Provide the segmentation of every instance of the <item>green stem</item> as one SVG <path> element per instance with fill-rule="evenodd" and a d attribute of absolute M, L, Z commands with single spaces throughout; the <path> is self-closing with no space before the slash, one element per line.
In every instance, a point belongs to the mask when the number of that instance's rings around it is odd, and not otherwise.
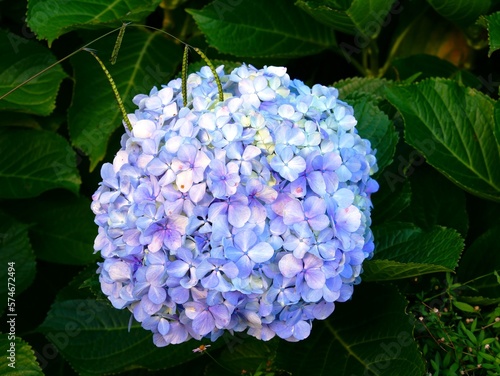
<path fill-rule="evenodd" d="M 212 72 L 218 88 L 219 101 L 222 102 L 224 101 L 224 98 L 222 86 L 220 79 L 215 68 L 211 62 L 208 58 L 199 48 L 195 47 L 194 51 L 198 53 L 207 64 Z"/>
<path fill-rule="evenodd" d="M 423 13 L 422 13 L 412 21 L 397 37 L 392 46 L 385 63 L 382 67 L 378 72 L 378 77 L 383 77 L 390 66 L 401 44 L 415 23 L 420 21 L 421 16 L 422 17 Z"/>
<path fill-rule="evenodd" d="M 184 51 L 182 65 L 182 80 L 181 78 L 182 84 L 182 88 L 183 106 L 186 107 L 187 105 L 187 76 L 188 60 L 188 56 L 189 48 L 186 44 Z"/>
<path fill-rule="evenodd" d="M 121 98 L 115 83 L 111 75 L 104 64 L 100 59 L 93 51 L 89 49 L 84 50 L 88 52 L 97 60 L 108 79 L 112 88 L 114 94 L 119 107 L 122 113 L 123 119 L 129 131 L 132 131 L 133 127 L 129 119 Z"/>
<path fill-rule="evenodd" d="M 368 48 L 368 53 L 370 60 L 370 67 L 368 71 L 370 75 L 370 77 L 375 77 L 377 74 L 379 70 L 379 52 L 378 45 L 376 41 L 377 40 L 372 40 Z"/>

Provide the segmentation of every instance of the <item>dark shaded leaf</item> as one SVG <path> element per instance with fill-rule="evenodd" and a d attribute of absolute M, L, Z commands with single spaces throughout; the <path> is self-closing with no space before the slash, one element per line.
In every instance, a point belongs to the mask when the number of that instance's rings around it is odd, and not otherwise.
<path fill-rule="evenodd" d="M 316 22 L 307 14 L 291 4 L 286 0 L 275 0 L 270 8 L 266 0 L 242 0 L 233 6 L 225 3 L 216 1 L 200 10 L 191 9 L 187 10 L 194 18 L 198 26 L 205 35 L 209 44 L 221 52 L 243 57 L 293 57 L 311 55 L 336 45 L 335 35 L 331 29 L 322 24 Z"/>

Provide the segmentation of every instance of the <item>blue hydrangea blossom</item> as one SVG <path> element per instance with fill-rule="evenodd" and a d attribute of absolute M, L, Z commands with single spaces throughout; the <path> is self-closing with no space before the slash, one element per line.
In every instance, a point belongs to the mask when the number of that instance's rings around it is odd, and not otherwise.
<path fill-rule="evenodd" d="M 180 79 L 173 80 L 159 90 L 154 87 L 148 95 L 139 94 L 132 101 L 139 107 L 129 118 L 134 128 L 123 135 L 120 149 L 112 162 L 102 165 L 102 182 L 93 196 L 92 208 L 99 231 L 94 247 L 103 259 L 98 269 L 102 290 L 115 308 L 130 310 L 136 320 L 153 333 L 153 341 L 158 346 L 181 343 L 192 338 L 210 337 L 213 341 L 225 332 L 245 332 L 264 341 L 277 336 L 289 341 L 302 340 L 310 334 L 313 320 L 327 318 L 334 310 L 335 304 L 350 299 L 354 285 L 360 282 L 363 261 L 372 256 L 374 248 L 370 226 L 371 194 L 379 188 L 371 176 L 377 169 L 375 154 L 369 142 L 358 135 L 352 107 L 341 101 L 335 88 L 318 85 L 309 87 L 299 80 L 291 80 L 284 67 L 265 67 L 260 70 L 244 64 L 226 75 L 221 66 L 216 71 L 223 85 L 224 101 L 220 102 L 214 76 L 207 66 L 187 78 L 187 104 L 184 108 Z"/>

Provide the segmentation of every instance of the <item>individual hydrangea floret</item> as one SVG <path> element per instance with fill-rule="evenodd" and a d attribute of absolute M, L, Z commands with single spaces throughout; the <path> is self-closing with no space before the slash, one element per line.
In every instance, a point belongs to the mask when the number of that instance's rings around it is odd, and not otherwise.
<path fill-rule="evenodd" d="M 247 333 L 259 339 L 268 340 L 276 335 L 288 341 L 302 340 L 310 334 L 313 321 L 325 319 L 334 311 L 336 303 L 350 299 L 354 285 L 360 282 L 363 261 L 372 256 L 374 248 L 370 226 L 371 194 L 379 188 L 371 176 L 377 169 L 375 156 L 369 142 L 358 135 L 352 107 L 341 101 L 335 88 L 318 85 L 311 87 L 289 77 L 284 67 L 266 67 L 260 70 L 244 64 L 227 75 L 220 66 L 217 73 L 223 86 L 224 101 L 219 101 L 216 80 L 207 66 L 187 78 L 187 106 L 183 106 L 181 79 L 173 80 L 159 90 L 154 87 L 148 95 L 138 94 L 132 101 L 139 107 L 129 118 L 133 128 L 123 135 L 120 149 L 112 162 L 102 165 L 102 182 L 93 196 L 92 208 L 99 231 L 94 247 L 103 259 L 98 269 L 102 290 L 115 308 L 130 310 L 136 320 L 153 333 L 153 341 L 158 346 L 181 343 L 193 338 L 209 337 L 214 341 L 226 331 Z"/>

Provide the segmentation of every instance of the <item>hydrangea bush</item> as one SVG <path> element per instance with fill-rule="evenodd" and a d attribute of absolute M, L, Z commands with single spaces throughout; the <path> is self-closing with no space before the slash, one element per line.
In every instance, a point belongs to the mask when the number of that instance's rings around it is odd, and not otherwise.
<path fill-rule="evenodd" d="M 360 282 L 363 261 L 373 255 L 374 245 L 370 226 L 371 194 L 379 189 L 377 182 L 370 177 L 377 169 L 376 158 L 369 141 L 358 136 L 352 107 L 340 100 L 336 89 L 318 84 L 310 87 L 299 80 L 290 78 L 285 67 L 268 66 L 262 69 L 242 65 L 227 74 L 220 65 L 217 70 L 225 99 L 220 102 L 217 83 L 209 66 L 187 77 L 187 106 L 183 106 L 181 78 L 132 99 L 138 108 L 129 118 L 132 128 L 123 135 L 120 148 L 112 163 L 104 163 L 101 170 L 102 182 L 93 196 L 92 208 L 99 231 L 94 247 L 103 258 L 98 270 L 102 290 L 117 309 L 129 309 L 144 328 L 153 332 L 153 341 L 158 346 L 181 343 L 193 338 L 209 337 L 214 341 L 227 330 L 232 333 L 245 331 L 258 339 L 269 340 L 276 335 L 289 341 L 299 341 L 309 336 L 313 320 L 326 318 L 335 310 L 335 303 L 350 300 L 354 285 Z"/>

